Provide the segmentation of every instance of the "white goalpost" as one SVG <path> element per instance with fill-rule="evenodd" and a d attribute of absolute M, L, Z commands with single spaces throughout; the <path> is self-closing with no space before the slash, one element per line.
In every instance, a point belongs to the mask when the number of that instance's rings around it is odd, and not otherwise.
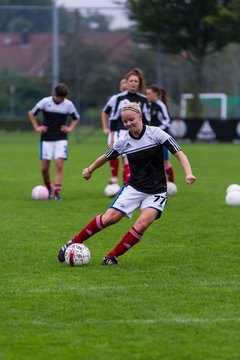
<path fill-rule="evenodd" d="M 203 100 L 219 100 L 220 102 L 220 118 L 226 121 L 227 117 L 227 95 L 223 93 L 199 93 L 199 98 Z M 187 117 L 187 102 L 188 100 L 192 100 L 195 96 L 191 93 L 185 93 L 181 95 L 180 110 L 180 117 L 185 118 Z"/>

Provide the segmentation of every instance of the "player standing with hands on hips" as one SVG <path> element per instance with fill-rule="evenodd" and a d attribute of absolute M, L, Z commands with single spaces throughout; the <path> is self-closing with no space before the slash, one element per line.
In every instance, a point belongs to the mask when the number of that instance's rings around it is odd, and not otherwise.
<path fill-rule="evenodd" d="M 111 159 L 115 159 L 123 153 L 128 157 L 131 174 L 129 182 L 126 186 L 124 186 L 111 205 L 103 215 L 97 215 L 81 232 L 76 235 L 61 248 L 58 254 L 58 258 L 60 262 L 64 261 L 65 251 L 71 244 L 78 243 L 82 243 L 93 235 L 107 227 L 116 223 L 125 216 L 131 218 L 132 214 L 135 209 L 140 208 L 140 214 L 133 226 L 124 236 L 117 246 L 106 255 L 102 262 L 102 265 L 113 265 L 118 263 L 118 257 L 122 255 L 133 246 L 140 241 L 144 233 L 153 221 L 161 217 L 163 211 L 167 201 L 166 189 L 167 190 L 163 156 L 163 146 L 166 146 L 176 157 L 181 163 L 185 176 L 185 180 L 187 184 L 192 184 L 196 179 L 192 172 L 188 159 L 174 139 L 168 134 L 159 128 L 154 127 L 143 124 L 141 108 L 136 102 L 123 105 L 121 112 L 122 120 L 124 125 L 128 131 L 114 143 L 112 147 L 104 154 L 95 160 L 88 168 L 84 169 L 82 174 L 86 181 L 90 179 L 94 171 Z"/>
<path fill-rule="evenodd" d="M 69 93 L 68 87 L 62 83 L 58 83 L 55 88 L 55 92 L 54 96 L 46 97 L 39 101 L 28 114 L 30 120 L 35 130 L 41 134 L 40 143 L 40 148 L 41 170 L 44 182 L 49 192 L 49 198 L 53 198 L 56 200 L 60 200 L 60 195 L 62 184 L 64 160 L 67 160 L 68 154 L 68 147 L 67 134 L 75 128 L 80 119 L 80 117 L 75 107 L 71 101 L 66 98 Z M 56 169 L 54 189 L 50 179 L 50 163 L 53 158 L 55 159 Z M 36 116 L 41 110 L 43 117 L 43 125 L 38 124 Z M 67 125 L 68 116 L 72 117 L 71 125 Z"/>

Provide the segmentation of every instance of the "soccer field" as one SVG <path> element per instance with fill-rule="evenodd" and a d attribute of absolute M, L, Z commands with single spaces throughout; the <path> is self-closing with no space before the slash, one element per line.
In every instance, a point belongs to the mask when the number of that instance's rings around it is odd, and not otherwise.
<path fill-rule="evenodd" d="M 110 174 L 108 164 L 96 171 L 90 181 L 84 181 L 81 176 L 82 170 L 106 150 L 106 139 L 99 130 L 87 136 L 87 130 L 82 130 L 78 144 L 73 133 L 70 138 L 69 159 L 65 164 L 62 201 L 32 201 L 31 196 L 32 187 L 42 183 L 38 150 L 39 135 L 35 133 L 0 133 L 1 173 L 1 227 L 1 249 L 0 360 L 44 360 L 48 359 L 119 360 L 127 359 L 146 360 L 231 360 L 240 359 L 239 333 L 240 329 L 239 257 L 240 253 L 239 229 L 240 207 L 227 207 L 224 202 L 226 187 L 232 183 L 240 183 L 239 146 L 230 144 L 183 144 L 182 148 L 189 158 L 197 182 L 191 186 L 185 184 L 183 172 L 177 160 L 172 157 L 178 191 L 178 195 L 169 199 L 162 218 L 154 223 L 145 234 L 140 243 L 120 258 L 118 266 L 102 266 L 101 262 L 106 253 L 114 247 L 133 224 L 136 214 L 132 220 L 124 219 L 113 227 L 108 228 L 85 242 L 91 252 L 91 262 L 87 266 L 75 268 L 57 262 L 58 249 L 96 215 L 105 211 L 111 201 L 105 197 L 103 192 Z"/>

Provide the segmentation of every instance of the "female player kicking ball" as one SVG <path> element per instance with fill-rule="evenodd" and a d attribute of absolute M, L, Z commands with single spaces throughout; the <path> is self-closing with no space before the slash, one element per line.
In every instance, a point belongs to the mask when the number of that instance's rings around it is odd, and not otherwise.
<path fill-rule="evenodd" d="M 190 164 L 186 156 L 172 137 L 161 129 L 143 124 L 141 109 L 138 103 L 128 103 L 122 107 L 121 114 L 123 123 L 128 131 L 114 143 L 112 147 L 104 154 L 95 160 L 88 168 L 84 169 L 82 175 L 88 181 L 91 177 L 93 172 L 111 159 L 115 159 L 123 153 L 127 155 L 131 172 L 129 183 L 125 186 L 122 189 L 111 205 L 103 215 L 97 215 L 81 232 L 76 235 L 61 248 L 58 255 L 59 262 L 63 262 L 65 253 L 67 247 L 74 243 L 81 243 L 105 228 L 116 223 L 125 216 L 131 218 L 132 214 L 135 209 L 140 208 L 140 215 L 135 222 L 133 227 L 127 232 L 115 248 L 109 252 L 103 260 L 101 265 L 113 265 L 118 263 L 118 257 L 122 255 L 138 242 L 140 241 L 144 233 L 153 221 L 160 218 L 167 201 L 166 188 L 166 181 L 164 169 L 163 150 L 163 144 L 173 154 L 177 157 L 181 164 L 185 175 L 185 180 L 187 184 L 192 184 L 196 179 L 192 172 Z"/>

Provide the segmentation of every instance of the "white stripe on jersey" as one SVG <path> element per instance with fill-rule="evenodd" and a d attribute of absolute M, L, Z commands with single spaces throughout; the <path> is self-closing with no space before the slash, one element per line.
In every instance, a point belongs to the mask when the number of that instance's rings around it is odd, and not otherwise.
<path fill-rule="evenodd" d="M 138 149 L 134 149 L 127 151 L 129 150 L 125 150 L 125 154 L 135 153 L 136 152 L 152 148 L 156 146 L 156 144 L 151 144 L 153 145 L 149 145 L 136 148 Z"/>
<path fill-rule="evenodd" d="M 74 105 L 70 100 L 65 98 L 61 103 L 55 103 L 53 99 L 53 96 L 49 96 L 42 99 L 34 106 L 32 110 L 31 110 L 34 115 L 39 111 L 43 111 L 49 113 L 60 114 L 73 115 L 75 119 L 79 118 L 80 116 Z"/>
<path fill-rule="evenodd" d="M 174 139 L 170 136 L 168 140 L 169 142 L 173 147 L 176 151 L 180 151 L 182 149 L 180 147 Z"/>
<path fill-rule="evenodd" d="M 131 136 L 129 131 L 127 132 L 114 143 L 113 147 L 117 152 L 122 153 L 132 153 L 137 151 L 141 151 L 145 149 L 157 146 L 164 143 L 167 139 L 168 140 L 171 136 L 162 130 L 158 127 L 148 126 L 146 124 L 145 130 L 142 136 L 138 138 L 135 138 Z"/>

